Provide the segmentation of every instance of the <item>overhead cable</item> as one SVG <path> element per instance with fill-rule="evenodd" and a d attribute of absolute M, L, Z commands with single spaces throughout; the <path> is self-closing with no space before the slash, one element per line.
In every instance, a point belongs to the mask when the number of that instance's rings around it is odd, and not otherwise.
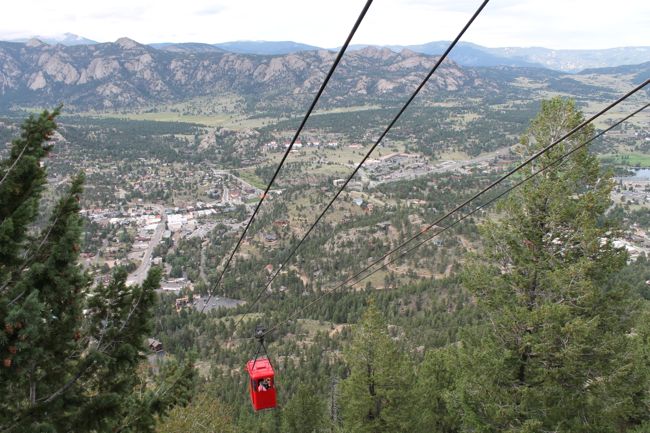
<path fill-rule="evenodd" d="M 322 84 L 314 98 L 309 108 L 285 152 L 272 177 L 255 208 L 253 213 L 226 262 L 222 271 L 212 289 L 208 293 L 208 297 L 201 310 L 202 313 L 209 301 L 221 282 L 234 256 L 241 244 L 248 230 L 252 224 L 261 206 L 287 158 L 321 96 L 348 47 L 353 37 L 364 18 L 373 0 L 368 0 L 357 19 L 345 42 L 341 48 Z"/>
<path fill-rule="evenodd" d="M 305 309 L 318 302 L 328 295 L 334 293 L 351 282 L 370 269 L 430 230 L 437 225 L 459 211 L 470 203 L 489 191 L 545 153 L 549 151 L 587 125 L 649 84 L 650 80 L 646 81 L 638 86 L 571 130 L 561 137 L 531 156 L 519 165 L 441 217 L 404 242 L 395 247 L 351 277 L 331 290 L 321 295 L 293 314 L 284 323 L 292 320 Z M 405 255 L 441 233 L 449 229 L 484 207 L 490 204 L 531 178 L 555 164 L 555 162 L 548 167 L 543 168 L 519 182 L 496 197 L 465 215 L 461 219 L 437 232 L 407 251 Z M 647 108 L 648 104 L 603 131 L 559 159 L 566 157 L 634 115 Z M 360 282 L 397 259 L 388 262 L 370 274 L 358 280 L 354 284 Z M 267 329 L 268 333 L 278 328 L 279 324 Z"/>
<path fill-rule="evenodd" d="M 233 334 L 237 327 L 250 312 L 270 286 L 275 279 L 311 233 L 341 194 L 355 175 L 399 119 L 435 72 L 471 25 L 486 6 L 489 0 L 484 0 L 456 37 L 450 44 L 445 51 L 439 58 L 426 76 L 407 100 L 357 166 L 341 186 L 337 192 L 313 223 L 300 240 L 294 247 L 264 286 L 259 291 L 254 299 L 244 313 L 234 325 Z"/>

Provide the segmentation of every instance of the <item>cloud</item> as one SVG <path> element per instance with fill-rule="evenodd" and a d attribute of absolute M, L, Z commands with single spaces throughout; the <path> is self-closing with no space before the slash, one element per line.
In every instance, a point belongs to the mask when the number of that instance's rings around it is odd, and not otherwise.
<path fill-rule="evenodd" d="M 4 2 L 0 19 L 0 38 L 46 34 L 74 33 L 97 41 L 111 41 L 125 35 L 144 43 L 193 41 L 210 43 L 237 40 L 291 40 L 323 47 L 336 47 L 342 44 L 366 0 L 329 0 L 325 2 L 298 0 L 195 0 L 188 2 L 165 0 L 112 0 L 108 2 L 95 2 L 84 0 L 31 0 L 27 2 Z M 462 40 L 489 46 L 545 46 L 551 48 L 599 48 L 650 44 L 647 35 L 647 18 L 650 14 L 650 3 L 645 0 L 619 0 L 616 8 L 591 0 L 500 0 L 489 3 Z M 373 3 L 355 38 L 353 43 L 384 44 L 415 44 L 452 39 L 478 7 L 482 0 L 393 0 Z"/>
<path fill-rule="evenodd" d="M 428 9 L 440 12 L 466 12 L 476 10 L 482 2 L 481 0 L 457 0 L 453 1 L 445 0 L 403 0 L 395 2 L 397 7 L 412 7 L 419 10 Z M 521 2 L 520 0 L 499 0 L 501 1 L 488 3 L 484 9 L 494 10 L 492 11 L 506 9 Z"/>
<path fill-rule="evenodd" d="M 207 15 L 216 15 L 221 13 L 226 10 L 227 10 L 227 6 L 223 5 L 213 5 L 203 8 L 199 9 L 195 11 L 195 14 L 200 16 Z"/>
<path fill-rule="evenodd" d="M 142 6 L 138 6 L 127 9 L 118 8 L 104 9 L 84 15 L 82 12 L 80 17 L 77 18 L 83 17 L 91 20 L 100 22 L 105 21 L 130 21 L 137 20 L 147 13 L 147 9 Z"/>

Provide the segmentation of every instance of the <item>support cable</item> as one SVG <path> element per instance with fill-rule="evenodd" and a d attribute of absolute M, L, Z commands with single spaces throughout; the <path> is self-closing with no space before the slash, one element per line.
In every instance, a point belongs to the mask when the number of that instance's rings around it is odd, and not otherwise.
<path fill-rule="evenodd" d="M 216 283 L 214 284 L 213 289 L 208 292 L 208 297 L 200 311 L 203 312 L 209 301 L 221 282 L 234 256 L 241 244 L 248 230 L 252 224 L 260 208 L 276 178 L 299 136 L 333 74 L 341 60 L 353 37 L 364 18 L 373 0 L 368 0 L 355 23 L 344 44 L 341 48 L 324 81 L 319 89 L 292 140 L 285 152 L 270 181 L 260 199 L 253 213 L 226 262 L 222 271 Z"/>
<path fill-rule="evenodd" d="M 563 136 L 536 153 L 518 166 L 444 215 L 436 220 L 418 233 L 394 248 L 333 289 L 321 295 L 297 311 L 284 321 L 270 328 L 265 332 L 268 334 L 280 326 L 293 320 L 306 309 L 315 304 L 327 296 L 346 286 L 368 270 L 425 233 L 463 208 L 476 199 L 502 182 L 545 153 L 553 149 L 556 145 L 565 140 L 590 123 L 650 83 L 650 79 L 646 81 L 574 128 Z M 356 284 L 402 257 L 443 232 L 453 227 L 463 220 L 505 195 L 528 180 L 558 163 L 568 156 L 631 117 L 647 108 L 650 104 L 647 104 L 601 132 L 586 142 L 578 146 L 568 153 L 557 159 L 552 163 L 523 179 L 494 198 L 464 215 L 457 221 L 443 228 L 428 238 L 414 246 L 398 257 L 385 263 L 379 268 L 352 284 Z"/>
<path fill-rule="evenodd" d="M 498 200 L 534 177 L 551 168 L 557 165 L 561 165 L 568 157 L 627 120 L 650 106 L 650 104 L 646 104 L 597 134 L 585 142 L 577 146 L 568 152 L 559 157 L 546 166 L 532 173 L 496 196 L 462 216 L 457 220 L 451 224 L 442 228 L 438 231 L 430 236 L 402 253 L 398 256 L 386 262 L 381 266 L 348 286 L 351 287 L 368 278 L 375 273 L 407 255 L 411 253 L 420 246 L 455 226 L 464 220 Z"/>
<path fill-rule="evenodd" d="M 233 335 L 238 326 L 251 311 L 275 279 L 318 224 L 366 161 L 399 119 L 448 55 L 481 12 L 490 0 L 484 0 L 456 37 L 439 58 L 426 76 L 382 133 L 357 166 L 313 223 L 301 239 L 294 247 L 279 267 L 269 279 L 266 284 L 257 294 L 253 301 L 244 313 L 235 324 L 233 331 Z"/>

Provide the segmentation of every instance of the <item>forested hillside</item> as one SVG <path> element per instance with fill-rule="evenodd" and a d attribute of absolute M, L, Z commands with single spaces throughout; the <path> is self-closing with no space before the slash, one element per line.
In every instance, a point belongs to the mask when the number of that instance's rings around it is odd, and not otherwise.
<path fill-rule="evenodd" d="M 649 296 L 650 265 L 644 254 L 632 257 L 619 243 L 647 224 L 635 205 L 619 199 L 627 193 L 586 147 L 512 192 L 495 207 L 474 216 L 373 277 L 330 293 L 333 287 L 492 180 L 500 173 L 481 169 L 435 173 L 382 183 L 382 170 L 368 171 L 362 190 L 351 192 L 367 204 L 341 203 L 334 218 L 316 230 L 295 261 L 281 273 L 259 303 L 250 304 L 287 249 L 310 218 L 307 210 L 322 205 L 322 197 L 305 194 L 307 186 L 328 194 L 336 174 L 280 183 L 282 193 L 272 197 L 216 295 L 250 301 L 239 306 L 204 310 L 191 304 L 214 287 L 223 258 L 234 247 L 238 224 L 246 219 L 246 204 L 222 210 L 224 216 L 203 237 L 181 231 L 161 241 L 152 257 L 161 257 L 161 269 L 153 268 L 142 285 L 131 283 L 122 265 L 106 270 L 89 262 L 134 260 L 126 248 L 143 238 L 117 211 L 108 225 L 80 208 L 95 209 L 115 187 L 105 177 L 113 159 L 124 158 L 123 171 L 130 174 L 141 193 L 120 198 L 123 208 L 139 200 L 180 203 L 209 183 L 223 186 L 202 191 L 222 197 L 247 190 L 222 172 L 190 174 L 176 160 L 190 142 L 200 147 L 205 126 L 169 123 L 146 134 L 147 122 L 129 124 L 143 135 L 160 134 L 159 146 L 125 158 L 118 132 L 124 126 L 111 120 L 90 129 L 70 120 L 56 130 L 57 111 L 28 119 L 20 129 L 7 128 L 4 133 L 17 137 L 2 165 L 2 269 L 2 384 L 13 398 L 1 405 L 0 422 L 6 431 L 210 431 L 509 432 L 644 432 L 650 427 Z M 517 163 L 582 122 L 584 118 L 573 102 L 557 98 L 544 102 L 505 163 Z M 257 351 L 252 331 L 259 323 L 268 326 L 268 353 L 274 364 L 279 403 L 277 410 L 258 413 L 251 411 L 243 365 Z M 83 176 L 74 174 L 66 154 L 91 137 L 114 145 L 87 149 L 93 163 L 84 180 L 94 190 L 82 193 Z M 595 134 L 591 125 L 543 156 L 538 166 L 546 166 Z M 314 155 L 318 160 L 294 163 L 293 171 L 335 160 L 340 150 L 319 150 Z M 229 134 L 214 134 L 215 157 L 231 155 Z M 170 274 L 196 282 L 174 294 L 158 289 L 170 284 Z M 176 175 L 161 185 L 145 161 L 159 159 L 160 169 Z M 241 167 L 236 176 L 267 181 L 268 172 L 263 165 L 251 172 Z M 145 141 L 131 152 L 149 149 Z M 187 305 L 177 302 L 185 294 Z"/>
<path fill-rule="evenodd" d="M 224 48 L 202 43 L 143 44 L 123 37 L 114 43 L 46 44 L 38 40 L 0 43 L 0 370 L 0 432 L 82 432 L 441 433 L 648 433 L 650 426 L 650 144 L 647 63 L 578 71 L 580 61 L 562 50 L 528 49 L 489 50 L 474 44 L 456 47 L 463 66 L 433 51 L 454 45 L 424 44 L 416 50 L 370 46 L 336 52 L 288 43 L 237 43 Z M 629 50 L 578 52 L 593 65 L 609 55 L 627 59 Z M 553 63 L 575 74 L 539 67 Z"/>

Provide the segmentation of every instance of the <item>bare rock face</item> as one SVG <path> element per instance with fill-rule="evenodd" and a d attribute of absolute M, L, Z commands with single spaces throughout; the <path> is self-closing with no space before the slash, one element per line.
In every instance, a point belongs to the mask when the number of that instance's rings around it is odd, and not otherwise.
<path fill-rule="evenodd" d="M 42 71 L 38 71 L 38 72 L 32 75 L 28 83 L 28 85 L 29 89 L 34 90 L 39 90 L 44 88 L 47 86 L 47 82 Z"/>
<path fill-rule="evenodd" d="M 381 93 L 385 93 L 393 89 L 399 85 L 398 83 L 389 81 L 384 79 L 380 79 L 377 83 L 376 86 L 377 90 Z"/>
<path fill-rule="evenodd" d="M 216 128 L 211 128 L 203 137 L 202 135 L 198 148 L 199 151 L 204 151 L 212 147 L 216 146 Z"/>
<path fill-rule="evenodd" d="M 334 60 L 336 56 L 336 53 L 326 50 L 318 50 L 317 53 L 318 58 L 323 62 L 326 62 L 331 64 Z"/>
<path fill-rule="evenodd" d="M 358 80 L 353 91 L 358 94 L 363 95 L 369 94 L 368 93 L 369 80 L 366 76 Z"/>
<path fill-rule="evenodd" d="M 223 55 L 221 59 L 218 64 L 219 69 L 223 70 L 224 73 L 236 73 L 242 75 L 248 75 L 252 73 L 254 69 L 254 63 L 250 58 L 235 54 L 229 54 Z"/>
<path fill-rule="evenodd" d="M 0 96 L 10 89 L 18 87 L 22 73 L 20 66 L 12 57 L 0 51 Z"/>
<path fill-rule="evenodd" d="M 38 48 L 43 47 L 48 45 L 36 38 L 30 38 L 25 44 L 25 46 L 32 48 Z"/>
<path fill-rule="evenodd" d="M 102 96 L 107 97 L 120 95 L 122 93 L 122 89 L 116 85 L 114 84 L 107 83 L 102 85 L 97 88 L 97 93 Z"/>
<path fill-rule="evenodd" d="M 116 59 L 106 58 L 94 58 L 90 63 L 86 69 L 85 80 L 101 80 L 105 78 L 110 77 L 117 74 L 120 69 L 120 64 Z"/>
<path fill-rule="evenodd" d="M 308 65 L 302 57 L 295 53 L 291 53 L 284 57 L 287 68 L 292 70 L 299 71 L 303 71 L 307 69 Z"/>
<path fill-rule="evenodd" d="M 412 69 L 417 68 L 425 68 L 430 69 L 435 64 L 436 58 L 428 57 L 415 53 L 411 51 L 412 55 L 404 55 L 404 50 L 392 65 L 387 68 L 388 70 L 396 72 L 402 70 Z"/>
<path fill-rule="evenodd" d="M 151 77 L 152 75 L 150 67 L 153 62 L 153 57 L 147 53 L 132 59 L 124 63 L 125 68 L 131 72 L 142 73 L 144 76 Z"/>
<path fill-rule="evenodd" d="M 77 82 L 81 76 L 72 64 L 68 63 L 64 57 L 58 53 L 51 54 L 46 52 L 39 57 L 38 64 L 48 76 L 57 82 L 63 82 L 66 84 L 72 84 Z"/>
<path fill-rule="evenodd" d="M 189 77 L 185 72 L 186 67 L 183 60 L 173 59 L 169 65 L 169 69 L 172 74 L 172 79 L 178 83 L 183 84 L 188 81 Z"/>
<path fill-rule="evenodd" d="M 122 49 L 127 50 L 134 49 L 140 47 L 141 45 L 135 41 L 131 39 L 126 37 L 123 37 L 116 40 L 115 44 L 122 48 Z"/>
<path fill-rule="evenodd" d="M 387 48 L 374 47 L 370 46 L 371 47 L 366 47 L 356 52 L 361 56 L 368 58 L 380 60 L 387 60 L 393 57 L 395 54 L 394 52 Z"/>
<path fill-rule="evenodd" d="M 325 72 L 316 71 L 316 72 L 312 74 L 305 80 L 304 80 L 300 86 L 300 89 L 310 93 L 316 92 L 320 87 L 322 83 L 325 78 L 326 74 Z"/>

